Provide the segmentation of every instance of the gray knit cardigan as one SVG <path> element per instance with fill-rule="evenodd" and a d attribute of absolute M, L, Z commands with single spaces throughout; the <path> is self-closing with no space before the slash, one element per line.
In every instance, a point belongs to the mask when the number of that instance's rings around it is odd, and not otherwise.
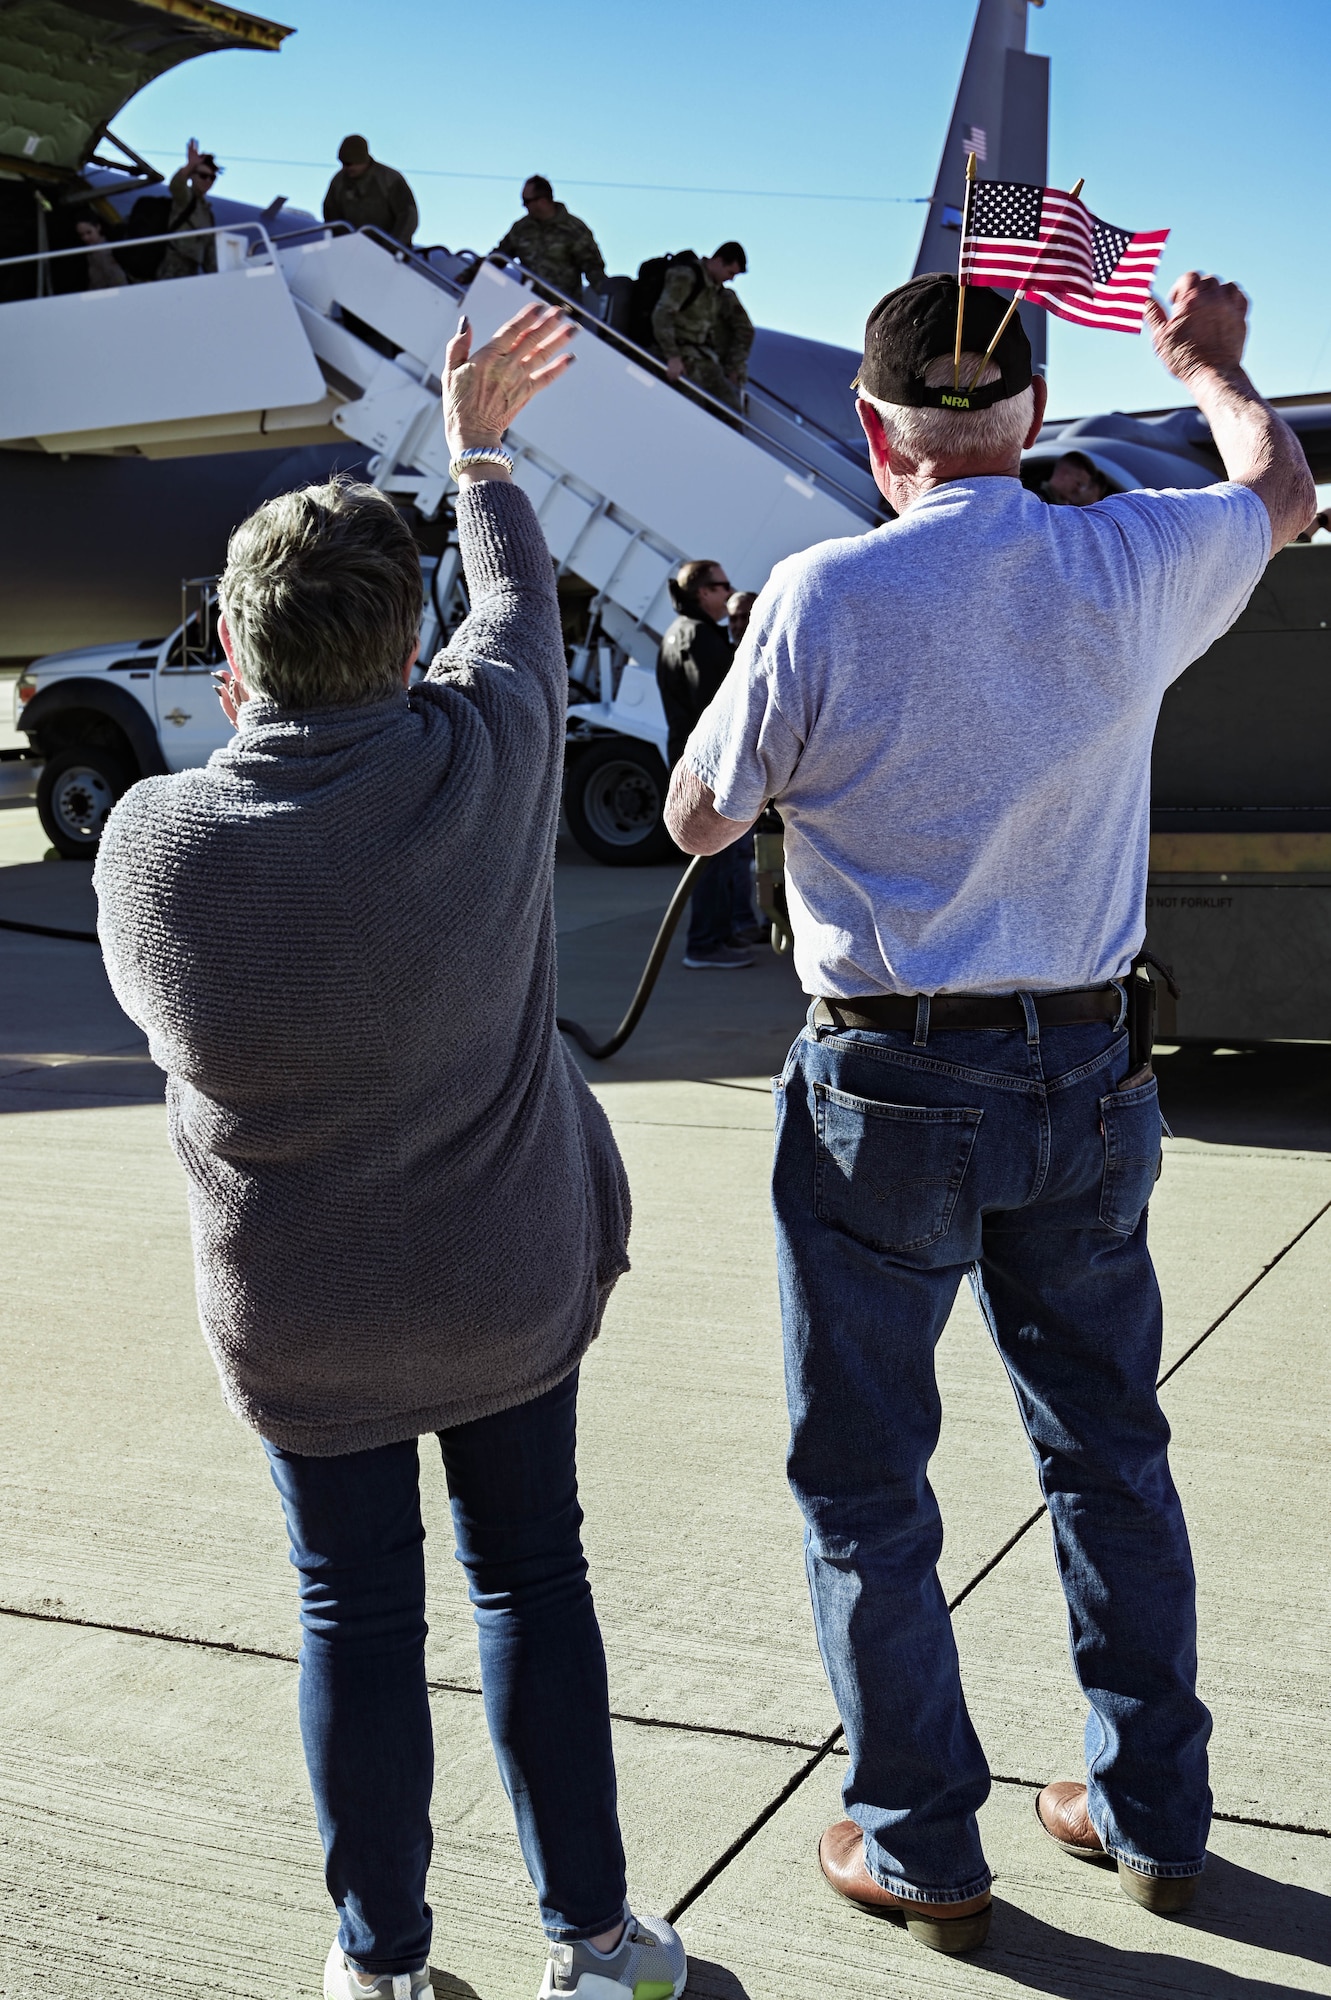
<path fill-rule="evenodd" d="M 200 1319 L 231 1409 L 280 1447 L 321 1457 L 357 1451 L 479 1418 L 538 1396 L 571 1372 L 595 1335 L 610 1287 L 627 1266 L 628 1184 L 607 1122 L 556 1033 L 553 873 L 563 751 L 566 673 L 550 558 L 530 504 L 518 488 L 485 481 L 458 498 L 458 521 L 472 612 L 422 686 L 372 705 L 295 712 L 255 698 L 243 707 L 238 735 L 204 767 L 139 782 L 109 816 L 96 869 L 100 934 L 112 987 L 166 1074 L 170 1137 L 188 1179 Z"/>

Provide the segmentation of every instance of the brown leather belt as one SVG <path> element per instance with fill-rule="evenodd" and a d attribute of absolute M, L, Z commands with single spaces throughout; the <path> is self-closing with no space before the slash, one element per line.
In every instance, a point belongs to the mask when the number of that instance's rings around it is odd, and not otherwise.
<path fill-rule="evenodd" d="M 916 995 L 874 995 L 847 1000 L 819 998 L 814 1017 L 816 1025 L 842 1029 L 915 1032 L 920 1010 Z M 928 1030 L 1022 1029 L 1027 1019 L 1018 995 L 975 995 L 942 993 L 929 996 Z M 1118 1020 L 1123 1001 L 1119 986 L 1113 985 L 1032 995 L 1037 1021 L 1044 1027 Z"/>

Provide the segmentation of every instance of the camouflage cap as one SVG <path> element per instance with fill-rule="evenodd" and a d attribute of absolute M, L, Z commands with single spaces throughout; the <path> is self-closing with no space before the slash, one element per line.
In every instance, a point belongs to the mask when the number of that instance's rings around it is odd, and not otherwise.
<path fill-rule="evenodd" d="M 1033 372 L 1031 345 L 1019 316 L 1014 314 L 991 357 L 1000 370 L 1000 380 L 979 388 L 926 385 L 924 377 L 930 363 L 954 353 L 959 289 L 956 277 L 940 273 L 920 274 L 883 297 L 872 310 L 866 323 L 864 357 L 851 386 L 884 402 L 909 407 L 981 410 L 1019 393 L 1031 383 Z M 962 350 L 979 355 L 987 351 L 1010 302 L 992 288 L 969 286 L 965 293 Z"/>

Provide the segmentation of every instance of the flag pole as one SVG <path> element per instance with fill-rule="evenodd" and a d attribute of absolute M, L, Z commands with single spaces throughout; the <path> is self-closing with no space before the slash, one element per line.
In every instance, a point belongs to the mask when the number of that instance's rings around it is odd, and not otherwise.
<path fill-rule="evenodd" d="M 989 364 L 1001 338 L 1023 298 L 1026 288 L 1036 274 L 1043 250 L 1037 255 L 1026 277 L 1018 289 L 994 336 L 975 376 L 967 388 L 974 389 L 985 369 Z M 1084 177 L 1080 177 L 1069 191 L 1069 197 L 1073 199 L 1078 197 L 1084 184 Z"/>
<path fill-rule="evenodd" d="M 966 287 L 965 268 L 965 248 L 971 217 L 973 191 L 976 179 L 977 155 L 971 150 L 968 154 L 961 234 L 958 258 L 958 301 L 954 353 L 954 370 L 953 383 L 954 393 L 959 387 L 959 375 Z"/>

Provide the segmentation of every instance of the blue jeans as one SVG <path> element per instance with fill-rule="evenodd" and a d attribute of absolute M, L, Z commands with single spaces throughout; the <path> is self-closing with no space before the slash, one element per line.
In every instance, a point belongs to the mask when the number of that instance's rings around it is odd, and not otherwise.
<path fill-rule="evenodd" d="M 1167 1461 L 1168 1428 L 1157 1399 L 1162 1309 L 1147 1245 L 1146 1207 L 1160 1164 L 1160 1121 L 1154 1080 L 1119 1094 L 1128 1066 L 1126 1036 L 1106 1023 L 1040 1029 L 1028 1005 L 1026 1030 L 845 1033 L 807 1026 L 778 1081 L 774 1193 L 791 1428 L 789 1480 L 806 1522 L 806 1557 L 818 1642 L 849 1746 L 845 1808 L 863 1829 L 869 1872 L 899 1896 L 959 1902 L 989 1885 L 975 1814 L 990 1790 L 987 1763 L 965 1706 L 951 1622 L 936 1571 L 943 1529 L 926 1470 L 941 1428 L 933 1354 L 963 1276 L 968 1274 L 1010 1378 L 1048 1504 L 1076 1671 L 1089 1706 L 1085 1743 L 1090 1815 L 1108 1851 L 1145 1874 L 1184 1876 L 1201 1872 L 1210 1817 L 1206 1748 L 1211 1718 L 1196 1696 L 1195 1582 L 1186 1529 Z"/>
<path fill-rule="evenodd" d="M 340 1915 L 339 1944 L 354 1967 L 375 1975 L 413 1970 L 428 1959 L 432 1925 L 424 1888 L 431 1852 L 432 1733 L 425 1672 L 425 1576 L 416 1439 L 347 1455 L 321 1459 L 264 1445 L 284 1508 L 301 1603 L 300 1723 L 331 1895 Z M 547 1936 L 570 1941 L 597 1935 L 617 1924 L 625 1908 L 625 1866 L 617 1814 L 605 1660 L 581 1546 L 575 1463 L 577 1373 L 536 1400 L 439 1434 L 457 1545 L 475 1611 L 486 1719 Z"/>
<path fill-rule="evenodd" d="M 753 837 L 747 834 L 713 856 L 702 872 L 691 897 L 686 948 L 687 954 L 708 953 L 727 943 L 736 931 L 756 925 L 759 920 L 753 906 L 752 885 Z"/>

